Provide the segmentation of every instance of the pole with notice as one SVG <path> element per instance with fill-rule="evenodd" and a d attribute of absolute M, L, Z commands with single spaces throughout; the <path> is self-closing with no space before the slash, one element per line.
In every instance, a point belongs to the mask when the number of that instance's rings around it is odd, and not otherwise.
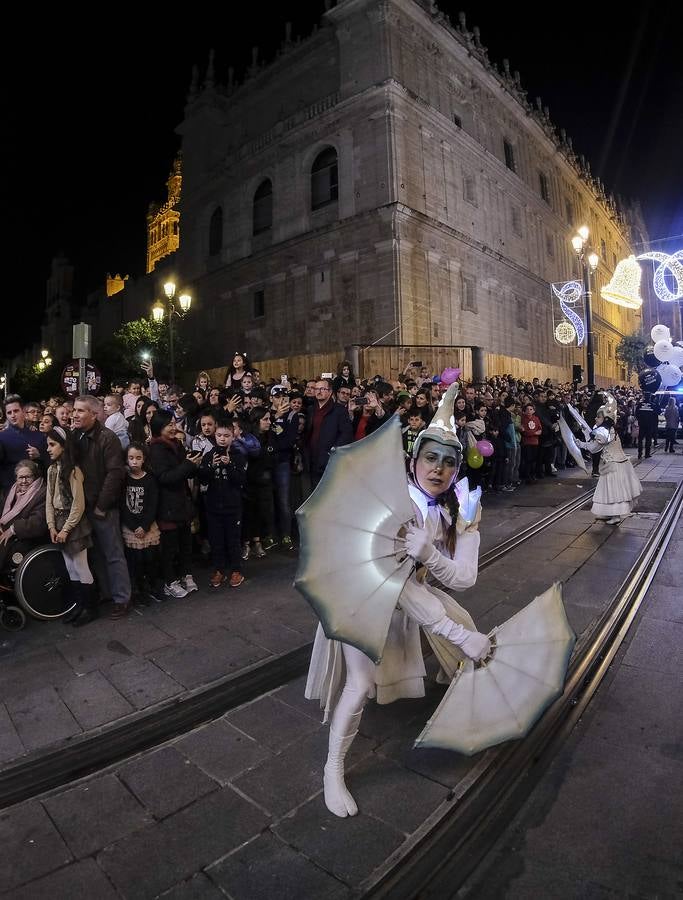
<path fill-rule="evenodd" d="M 73 326 L 72 339 L 73 357 L 78 360 L 79 374 L 78 388 L 81 395 L 87 393 L 86 364 L 91 355 L 92 343 L 92 326 L 82 322 Z"/>

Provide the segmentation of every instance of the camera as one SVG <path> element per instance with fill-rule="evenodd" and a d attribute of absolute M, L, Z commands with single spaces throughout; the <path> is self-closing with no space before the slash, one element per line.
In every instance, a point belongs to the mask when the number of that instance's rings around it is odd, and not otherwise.
<path fill-rule="evenodd" d="M 288 376 L 286 374 L 282 374 L 281 377 L 281 384 L 283 385 L 287 384 L 288 380 Z"/>
<path fill-rule="evenodd" d="M 354 403 L 357 405 L 365 405 L 368 403 L 368 399 L 366 396 L 362 396 L 354 399 Z"/>
<path fill-rule="evenodd" d="M 276 386 L 272 387 L 270 392 L 272 396 L 279 396 L 287 393 L 287 389 L 283 386 Z"/>
<path fill-rule="evenodd" d="M 423 366 L 423 362 L 421 361 L 412 361 L 410 364 L 411 367 L 421 367 Z"/>

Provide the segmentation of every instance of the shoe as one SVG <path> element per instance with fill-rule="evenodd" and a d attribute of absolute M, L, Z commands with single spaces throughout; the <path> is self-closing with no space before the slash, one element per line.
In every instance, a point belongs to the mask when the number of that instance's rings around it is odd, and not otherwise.
<path fill-rule="evenodd" d="M 176 598 L 178 599 L 186 597 L 188 592 L 182 586 L 178 579 L 170 584 L 165 584 L 163 589 L 166 596 Z"/>
<path fill-rule="evenodd" d="M 248 542 L 245 542 L 243 545 L 242 555 L 242 559 L 246 561 L 247 560 L 249 559 L 250 553 L 250 546 Z"/>
<path fill-rule="evenodd" d="M 255 541 L 253 546 L 254 554 L 257 558 L 262 558 L 266 556 L 266 552 L 262 545 L 260 541 Z"/>
<path fill-rule="evenodd" d="M 229 582 L 231 587 L 237 587 L 241 585 L 245 579 L 243 575 L 239 572 L 235 571 L 231 574 Z"/>
<path fill-rule="evenodd" d="M 262 546 L 265 551 L 269 550 L 276 546 L 278 542 L 271 537 L 267 537 L 262 541 Z"/>
<path fill-rule="evenodd" d="M 187 594 L 192 593 L 190 592 L 198 591 L 198 587 L 192 575 L 188 574 L 181 581 L 181 586 L 183 586 Z"/>
<path fill-rule="evenodd" d="M 109 616 L 109 620 L 116 620 L 124 618 L 128 615 L 131 604 L 130 602 L 126 603 L 115 603 L 113 609 Z"/>
<path fill-rule="evenodd" d="M 511 485 L 505 485 L 502 490 L 505 492 L 512 492 L 516 489 Z"/>
<path fill-rule="evenodd" d="M 148 595 L 146 594 L 137 593 L 131 596 L 131 602 L 133 606 L 149 606 L 150 601 Z"/>
<path fill-rule="evenodd" d="M 98 619 L 99 617 L 99 611 L 97 607 L 89 607 L 84 609 L 77 619 L 76 619 L 71 623 L 73 627 L 77 628 L 82 627 Z M 126 606 L 126 613 L 128 609 L 127 604 L 121 604 Z"/>
<path fill-rule="evenodd" d="M 645 459 L 647 459 L 651 458 L 651 454 L 645 454 Z"/>
<path fill-rule="evenodd" d="M 283 550 L 289 550 L 293 549 L 293 543 L 291 537 L 287 536 L 282 538 L 281 545 Z"/>
<path fill-rule="evenodd" d="M 554 465 L 555 464 L 551 464 L 550 467 L 551 472 L 552 474 L 556 474 L 558 470 L 557 469 Z"/>
<path fill-rule="evenodd" d="M 149 591 L 147 595 L 148 600 L 152 603 L 163 603 L 163 587 L 162 590 L 154 591 L 156 590 Z"/>
<path fill-rule="evenodd" d="M 592 475 L 593 478 L 597 478 L 599 477 L 599 473 L 597 472 L 593 472 Z"/>
<path fill-rule="evenodd" d="M 219 570 L 216 570 L 212 576 L 210 580 L 210 584 L 212 588 L 218 588 L 222 586 L 226 580 L 226 576 Z"/>

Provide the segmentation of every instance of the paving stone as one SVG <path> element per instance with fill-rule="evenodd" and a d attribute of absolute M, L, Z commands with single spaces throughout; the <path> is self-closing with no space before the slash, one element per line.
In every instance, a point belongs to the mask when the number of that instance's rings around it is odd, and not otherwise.
<path fill-rule="evenodd" d="M 99 669 L 104 670 L 130 657 L 134 654 L 118 640 L 109 638 L 105 636 L 95 639 L 81 630 L 77 630 L 78 638 L 62 642 L 58 646 L 59 651 L 71 666 L 76 674 L 81 675 Z"/>
<path fill-rule="evenodd" d="M 642 669 L 667 673 L 675 675 L 683 669 L 683 625 L 676 622 L 665 622 L 651 618 L 643 618 L 624 658 L 624 664 Z"/>
<path fill-rule="evenodd" d="M 426 719 L 420 723 L 415 723 L 402 734 L 382 742 L 376 753 L 382 757 L 393 760 L 405 768 L 449 788 L 455 787 L 479 762 L 482 754 L 478 754 L 472 757 L 466 757 L 453 752 L 435 748 L 415 748 L 414 743 L 426 723 Z"/>
<path fill-rule="evenodd" d="M 669 584 L 652 584 L 648 590 L 644 603 L 641 609 L 646 617 L 683 623 L 683 604 L 680 597 L 680 593 Z"/>
<path fill-rule="evenodd" d="M 38 878 L 71 862 L 73 858 L 54 825 L 40 803 L 35 800 L 0 812 L 0 846 L 2 850 L 0 857 L 0 890 L 9 892 L 18 886 Z"/>
<path fill-rule="evenodd" d="M 44 800 L 44 805 L 67 844 L 77 858 L 83 858 L 152 822 L 152 817 L 118 779 L 113 773 L 104 776 L 87 780 L 71 790 L 63 791 Z"/>
<path fill-rule="evenodd" d="M 553 565 L 562 564 L 569 566 L 573 566 L 574 570 L 578 568 L 590 559 L 596 548 L 576 546 L 573 542 L 571 545 L 560 552 L 559 554 L 552 558 Z"/>
<path fill-rule="evenodd" d="M 594 550 L 600 547 L 610 536 L 606 529 L 595 526 L 578 535 L 571 543 L 570 548 Z"/>
<path fill-rule="evenodd" d="M 202 727 L 177 741 L 174 745 L 179 751 L 215 780 L 224 785 L 243 772 L 254 767 L 264 760 L 271 758 L 272 754 L 251 738 L 231 726 L 226 720 L 222 719 Z"/>
<path fill-rule="evenodd" d="M 299 632 L 258 612 L 241 618 L 230 627 L 231 633 L 239 636 L 250 643 L 264 648 L 272 653 L 277 654 L 300 647 L 306 642 L 306 638 Z"/>
<path fill-rule="evenodd" d="M 334 878 L 291 847 L 269 832 L 265 832 L 256 839 L 207 870 L 208 876 L 234 900 L 261 900 L 265 898 L 276 898 L 280 900 L 302 900 L 309 897 L 318 900 L 344 900 L 350 896 L 349 890 Z"/>
<path fill-rule="evenodd" d="M 192 878 L 177 885 L 159 896 L 159 900 L 225 900 L 225 896 L 209 879 L 205 874 L 199 873 Z"/>
<path fill-rule="evenodd" d="M 680 672 L 669 674 L 621 665 L 616 672 L 607 690 L 598 692 L 597 703 L 591 705 L 590 737 L 593 742 L 602 741 L 617 748 L 628 745 L 641 750 L 652 750 L 659 755 L 683 762 L 683 747 L 680 740 L 683 717 L 683 676 Z"/>
<path fill-rule="evenodd" d="M 284 815 L 310 798 L 321 793 L 323 772 L 328 748 L 328 734 L 326 728 L 306 737 L 280 754 L 265 761 L 232 782 L 236 788 L 275 816 Z M 348 772 L 362 758 L 372 751 L 373 742 L 358 734 L 345 760 Z M 317 800 L 322 806 L 322 798 Z"/>
<path fill-rule="evenodd" d="M 47 746 L 81 733 L 82 729 L 62 700 L 54 687 L 46 687 L 17 699 L 9 700 L 6 705 L 13 724 L 22 742 L 28 751 Z"/>
<path fill-rule="evenodd" d="M 565 601 L 565 607 L 569 623 L 575 634 L 579 636 L 592 626 L 603 613 L 606 605 L 600 606 L 588 606 L 572 604 Z"/>
<path fill-rule="evenodd" d="M 2 700 L 6 702 L 15 699 L 31 694 L 49 685 L 58 687 L 74 679 L 73 670 L 56 650 L 52 648 L 22 655 L 17 658 L 10 658 L 3 660 L 2 683 Z"/>
<path fill-rule="evenodd" d="M 448 796 L 447 788 L 376 754 L 371 754 L 350 771 L 345 781 L 364 816 L 368 814 L 407 834 L 413 833 Z"/>
<path fill-rule="evenodd" d="M 59 694 L 79 724 L 85 731 L 116 720 L 133 712 L 134 708 L 107 680 L 102 673 L 96 671 L 87 674 L 67 684 L 60 689 Z"/>
<path fill-rule="evenodd" d="M 10 716 L 4 704 L 0 704 L 0 764 L 15 759 L 24 754 L 25 750 L 24 746 L 13 724 Z"/>
<path fill-rule="evenodd" d="M 210 778 L 172 747 L 166 746 L 145 755 L 141 758 L 123 766 L 118 772 L 119 777 L 140 801 L 149 810 L 158 818 L 163 818 L 178 810 L 204 795 L 218 788 L 217 782 Z"/>
<path fill-rule="evenodd" d="M 165 603 L 154 609 L 159 618 L 151 619 L 160 630 L 177 640 L 189 639 L 223 627 L 229 628 L 232 623 L 261 605 L 257 602 L 248 603 L 242 595 L 235 598 L 229 594 L 230 602 L 220 593 L 214 592 L 210 598 L 204 598 L 199 605 L 192 600 L 192 610 L 188 611 L 181 600 L 178 605 L 169 606 Z M 234 590 L 233 594 L 240 593 Z"/>
<path fill-rule="evenodd" d="M 260 744 L 273 751 L 277 752 L 306 735 L 320 728 L 319 724 L 268 694 L 226 715 L 226 719 L 234 726 L 252 737 Z"/>
<path fill-rule="evenodd" d="M 14 890 L 11 895 L 12 900 L 94 900 L 119 900 L 119 896 L 110 883 L 106 876 L 92 859 L 85 859 L 72 864 Z"/>
<path fill-rule="evenodd" d="M 314 799 L 297 810 L 295 814 L 280 821 L 273 829 L 279 837 L 299 850 L 312 861 L 351 887 L 356 887 L 393 853 L 404 841 L 403 834 L 370 815 L 363 814 L 352 817 L 340 818 L 329 812 L 321 801 Z"/>
<path fill-rule="evenodd" d="M 150 654 L 150 658 L 162 669 L 187 688 L 193 688 L 224 677 L 269 656 L 268 651 L 222 629 L 218 629 L 160 650 Z"/>
<path fill-rule="evenodd" d="M 116 665 L 107 670 L 106 677 L 136 709 L 142 709 L 169 698 L 181 692 L 182 685 L 164 673 L 152 662 L 145 659 L 133 658 L 127 661 Z"/>
<path fill-rule="evenodd" d="M 241 845 L 262 831 L 268 824 L 268 817 L 229 788 L 224 788 L 205 797 L 161 822 L 140 830 L 99 853 L 97 860 L 126 900 L 145 900 L 174 886 Z"/>
<path fill-rule="evenodd" d="M 323 715 L 319 700 L 310 700 L 305 697 L 305 688 L 307 677 L 305 675 L 295 679 L 273 693 L 272 696 L 280 701 L 296 709 L 301 713 L 308 716 L 319 724 L 322 723 Z"/>

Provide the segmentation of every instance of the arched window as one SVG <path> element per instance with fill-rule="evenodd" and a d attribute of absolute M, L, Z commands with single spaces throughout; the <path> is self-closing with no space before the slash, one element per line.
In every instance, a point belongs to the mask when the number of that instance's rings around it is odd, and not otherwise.
<path fill-rule="evenodd" d="M 222 208 L 218 207 L 214 211 L 211 217 L 209 229 L 209 256 L 214 256 L 220 254 L 222 248 L 223 238 L 223 215 Z"/>
<path fill-rule="evenodd" d="M 265 179 L 259 186 L 254 195 L 253 204 L 253 235 L 257 235 L 271 229 L 272 225 L 272 183 L 269 179 Z"/>
<path fill-rule="evenodd" d="M 317 156 L 311 168 L 311 209 L 316 210 L 324 206 L 337 201 L 338 197 L 338 175 L 337 154 L 334 148 L 328 147 Z"/>

